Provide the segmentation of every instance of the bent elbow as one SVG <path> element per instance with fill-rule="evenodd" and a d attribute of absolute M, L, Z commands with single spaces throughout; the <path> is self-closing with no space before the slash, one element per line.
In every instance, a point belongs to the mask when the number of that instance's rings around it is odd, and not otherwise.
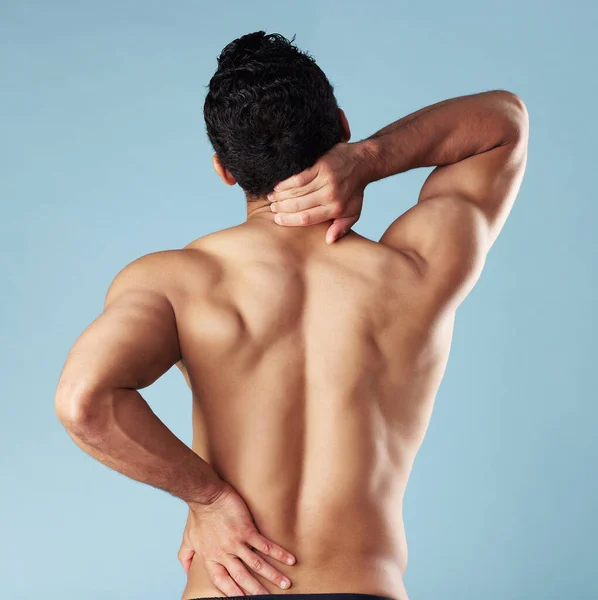
<path fill-rule="evenodd" d="M 503 141 L 501 145 L 514 142 L 518 142 L 523 139 L 527 139 L 529 128 L 529 116 L 526 104 L 520 96 L 515 93 L 502 89 L 493 91 L 494 97 L 499 102 L 496 106 L 498 113 L 502 116 L 501 120 L 503 131 Z"/>
<path fill-rule="evenodd" d="M 527 107 L 522 98 L 516 94 L 509 92 L 509 98 L 510 102 L 509 113 L 510 120 L 514 130 L 517 139 L 527 138 L 529 130 L 529 115 Z"/>
<path fill-rule="evenodd" d="M 101 409 L 101 404 L 97 391 L 86 386 L 65 381 L 60 381 L 54 400 L 54 409 L 59 420 L 68 431 L 79 435 L 96 430 L 104 418 L 104 413 Z"/>

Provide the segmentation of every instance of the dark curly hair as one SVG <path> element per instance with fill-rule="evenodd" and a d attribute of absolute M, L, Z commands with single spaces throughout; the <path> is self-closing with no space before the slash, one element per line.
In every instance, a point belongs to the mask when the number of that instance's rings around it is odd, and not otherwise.
<path fill-rule="evenodd" d="M 334 88 L 313 58 L 293 45 L 294 37 L 290 41 L 280 34 L 259 31 L 237 38 L 225 47 L 218 58 L 218 69 L 211 79 L 204 106 L 204 112 L 207 134 L 222 164 L 235 178 L 248 197 L 266 195 L 280 181 L 311 166 L 334 145 L 341 141 L 342 131 Z"/>

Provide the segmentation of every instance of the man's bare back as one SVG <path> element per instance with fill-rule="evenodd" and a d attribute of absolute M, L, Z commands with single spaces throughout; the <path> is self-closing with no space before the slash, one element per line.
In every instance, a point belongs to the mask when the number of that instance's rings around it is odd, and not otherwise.
<path fill-rule="evenodd" d="M 293 582 L 292 592 L 361 592 L 403 598 L 402 576 L 408 557 L 401 512 L 403 495 L 415 454 L 422 440 L 449 352 L 453 318 L 449 313 L 431 324 L 421 297 L 425 292 L 419 272 L 406 256 L 352 232 L 330 247 L 324 241 L 325 228 L 315 226 L 304 247 L 290 248 L 278 233 L 272 219 L 257 220 L 201 238 L 173 260 L 171 299 L 175 310 L 185 364 L 193 390 L 194 449 L 243 495 L 260 531 L 296 554 L 298 564 L 286 569 Z M 200 562 L 192 564 L 184 598 L 220 595 Z M 277 592 L 275 585 L 263 580 L 264 588 Z"/>

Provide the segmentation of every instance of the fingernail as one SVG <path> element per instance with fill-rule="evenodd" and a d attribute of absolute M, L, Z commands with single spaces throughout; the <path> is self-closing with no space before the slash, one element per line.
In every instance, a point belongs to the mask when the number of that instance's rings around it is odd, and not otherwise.
<path fill-rule="evenodd" d="M 280 585 L 282 589 L 287 589 L 289 587 L 290 583 L 288 580 L 283 580 Z"/>
<path fill-rule="evenodd" d="M 275 191 L 279 191 L 280 187 L 278 184 L 277 185 L 273 187 L 274 192 Z"/>
<path fill-rule="evenodd" d="M 293 565 L 295 561 L 294 558 L 290 557 L 287 560 L 287 564 L 292 565 Z"/>
<path fill-rule="evenodd" d="M 281 218 L 279 214 L 276 214 L 274 220 L 277 224 L 280 224 L 281 222 Z"/>
<path fill-rule="evenodd" d="M 274 197 L 272 193 L 271 193 L 267 195 L 267 199 L 271 201 L 275 198 Z"/>

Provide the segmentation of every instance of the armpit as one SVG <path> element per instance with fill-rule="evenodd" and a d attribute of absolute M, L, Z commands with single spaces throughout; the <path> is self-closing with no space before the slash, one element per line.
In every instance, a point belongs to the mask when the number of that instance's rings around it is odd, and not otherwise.
<path fill-rule="evenodd" d="M 176 363 L 176 365 L 180 370 L 182 373 L 189 388 L 191 389 L 191 385 L 187 369 L 184 363 L 183 359 L 182 358 L 180 361 Z"/>

